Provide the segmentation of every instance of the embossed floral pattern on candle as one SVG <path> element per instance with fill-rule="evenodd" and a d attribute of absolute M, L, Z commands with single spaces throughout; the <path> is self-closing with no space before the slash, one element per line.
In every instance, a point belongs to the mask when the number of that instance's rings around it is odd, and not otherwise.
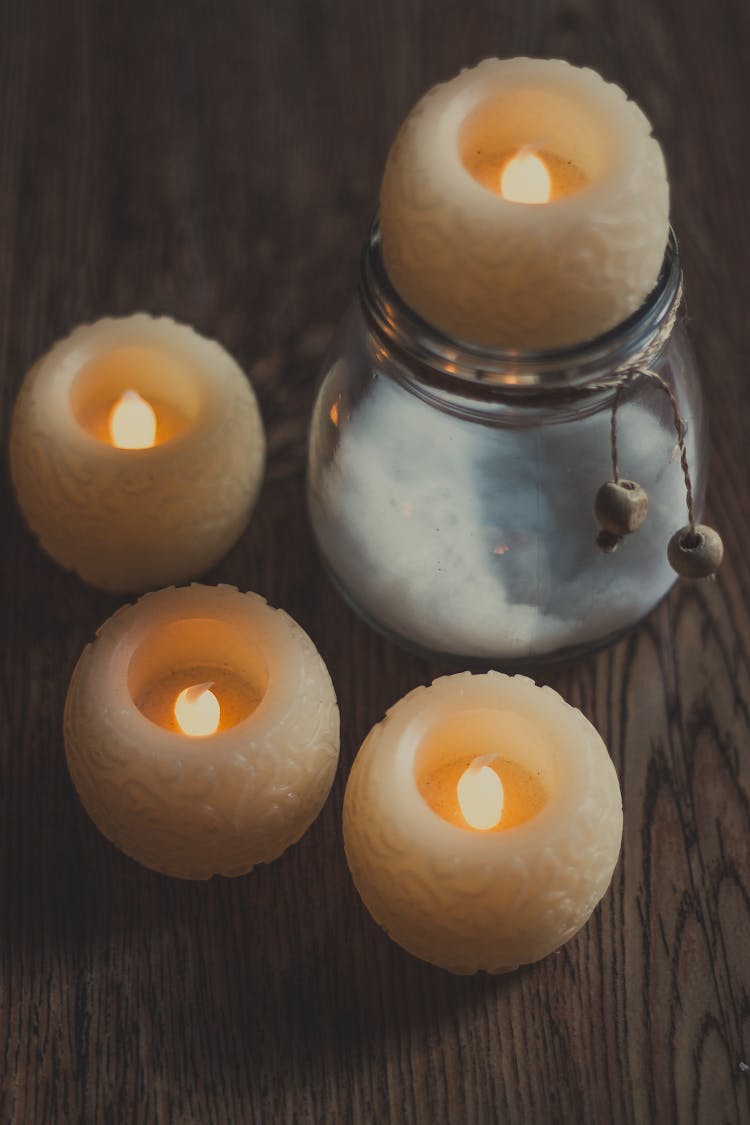
<path fill-rule="evenodd" d="M 244 530 L 258 496 L 265 462 L 265 436 L 254 392 L 242 370 L 221 346 L 172 321 L 139 314 L 123 320 L 108 319 L 79 328 L 38 361 L 25 378 L 15 406 L 10 447 L 12 476 L 20 507 L 30 527 L 49 555 L 93 585 L 114 592 L 138 591 L 199 576 L 225 554 Z M 96 373 L 87 379 L 87 366 L 101 354 L 135 342 L 180 356 L 184 370 L 170 373 L 166 409 L 170 411 L 170 438 L 143 449 L 117 449 L 86 420 L 97 407 Z M 155 375 L 135 368 L 132 376 L 143 381 L 153 397 L 165 394 L 166 373 L 156 365 Z M 86 410 L 76 407 L 85 380 Z M 102 388 L 98 397 L 105 399 L 109 389 Z"/>
<path fill-rule="evenodd" d="M 227 587 L 193 586 L 147 594 L 137 604 L 120 609 L 98 632 L 96 641 L 81 656 L 71 682 L 65 709 L 65 744 L 70 773 L 82 803 L 99 829 L 125 853 L 158 871 L 187 878 L 242 874 L 258 863 L 272 861 L 305 832 L 328 796 L 338 760 L 339 714 L 330 677 L 310 638 L 285 612 L 268 607 L 262 598 Z M 216 693 L 221 696 L 221 667 L 231 667 L 248 681 L 258 702 L 244 719 L 206 739 L 192 739 L 151 722 L 136 705 L 140 685 L 151 676 L 158 680 L 163 668 L 190 662 L 203 649 L 218 667 Z M 173 624 L 186 623 L 183 632 L 168 633 Z M 140 659 L 143 670 L 132 671 Z"/>
<path fill-rule="evenodd" d="M 396 704 L 370 733 L 358 755 L 348 781 L 344 807 L 344 836 L 348 862 L 356 885 L 370 913 L 397 943 L 418 957 L 457 973 L 500 972 L 540 959 L 567 941 L 582 927 L 608 887 L 619 851 L 622 829 L 622 805 L 616 774 L 600 737 L 589 722 L 550 688 L 538 688 L 530 679 L 491 672 L 481 677 L 465 673 L 436 680 L 430 688 L 418 688 Z M 419 768 L 420 743 L 433 726 L 475 708 L 494 708 L 499 739 L 510 715 L 524 715 L 539 733 L 540 745 L 533 753 L 534 766 L 543 763 L 549 791 L 547 806 L 528 821 L 504 832 L 479 832 L 447 823 L 426 806 L 418 792 L 414 774 Z M 520 744 L 514 750 L 522 762 L 530 749 Z"/>
<path fill-rule="evenodd" d="M 490 59 L 427 92 L 403 123 L 388 157 L 380 196 L 380 219 L 384 257 L 391 280 L 405 302 L 430 323 L 464 341 L 497 347 L 541 350 L 574 344 L 611 328 L 637 309 L 657 280 L 667 242 L 669 193 L 663 154 L 642 111 L 615 85 L 607 83 L 592 70 L 573 67 L 562 60 Z M 504 155 L 528 147 L 551 150 L 555 162 L 569 162 L 582 171 L 581 183 L 541 207 L 503 199 L 500 187 Z M 496 159 L 497 191 L 492 191 L 473 165 L 477 159 Z"/>

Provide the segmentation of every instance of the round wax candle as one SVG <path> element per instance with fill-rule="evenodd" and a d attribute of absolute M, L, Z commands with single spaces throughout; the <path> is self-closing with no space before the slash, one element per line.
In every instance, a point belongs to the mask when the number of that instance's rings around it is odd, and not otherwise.
<path fill-rule="evenodd" d="M 59 563 L 96 587 L 115 592 L 139 591 L 198 576 L 218 562 L 245 528 L 257 498 L 265 465 L 265 438 L 255 395 L 249 381 L 232 357 L 218 344 L 171 320 L 139 314 L 122 319 L 107 319 L 77 329 L 43 356 L 26 375 L 14 409 L 10 442 L 11 472 L 20 508 L 44 549 Z"/>
<path fill-rule="evenodd" d="M 467 672 L 436 680 L 429 688 L 419 687 L 390 709 L 385 719 L 371 731 L 355 760 L 347 786 L 344 805 L 344 839 L 348 862 L 359 893 L 373 917 L 397 943 L 416 956 L 457 973 L 506 971 L 541 958 L 569 940 L 584 924 L 609 885 L 619 852 L 622 830 L 622 802 L 616 774 L 604 744 L 591 724 L 549 687 L 538 687 L 528 678 L 491 672 L 474 676 Z"/>
<path fill-rule="evenodd" d="M 148 594 L 110 617 L 80 657 L 72 678 L 65 706 L 65 745 L 69 771 L 83 805 L 100 831 L 129 856 L 165 874 L 196 879 L 246 873 L 257 863 L 274 860 L 304 833 L 321 809 L 333 782 L 339 751 L 339 714 L 330 677 L 310 638 L 285 612 L 270 608 L 260 596 L 227 586 L 209 587 L 195 584 Z"/>
<path fill-rule="evenodd" d="M 595 336 L 624 320 L 639 307 L 657 280 L 668 237 L 669 190 L 662 152 L 643 113 L 619 87 L 607 83 L 592 70 L 575 68 L 562 60 L 489 59 L 426 94 L 405 121 L 390 151 L 380 192 L 380 222 L 384 260 L 392 282 L 408 305 L 434 326 L 464 341 L 507 349 L 540 350 L 567 346 Z"/>

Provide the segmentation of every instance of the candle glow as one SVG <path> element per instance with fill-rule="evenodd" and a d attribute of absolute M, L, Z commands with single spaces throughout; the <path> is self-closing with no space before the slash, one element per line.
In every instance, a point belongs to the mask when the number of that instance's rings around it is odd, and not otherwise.
<path fill-rule="evenodd" d="M 501 822 L 504 800 L 504 790 L 500 776 L 487 764 L 487 756 L 475 759 L 458 780 L 457 791 L 458 803 L 462 814 L 469 826 L 475 829 L 488 830 L 496 827 Z"/>
<path fill-rule="evenodd" d="M 549 203 L 551 196 L 551 177 L 543 160 L 528 149 L 523 149 L 505 165 L 501 175 L 500 188 L 503 198 L 509 201 L 535 205 Z"/>
<path fill-rule="evenodd" d="M 100 831 L 127 855 L 153 869 L 174 877 L 196 879 L 247 874 L 257 863 L 269 863 L 300 838 L 318 814 L 330 790 L 338 760 L 339 716 L 331 678 L 311 639 L 287 614 L 268 605 L 262 597 L 227 586 L 192 585 L 160 589 L 121 609 L 101 627 L 78 661 L 66 699 L 64 729 L 67 763 L 79 797 Z"/>
<path fill-rule="evenodd" d="M 134 390 L 125 390 L 111 411 L 109 418 L 109 431 L 113 446 L 124 449 L 143 449 L 153 447 L 156 442 L 156 415 L 151 405 Z"/>
<path fill-rule="evenodd" d="M 383 261 L 390 281 L 405 304 L 434 327 L 456 339 L 503 350 L 539 351 L 568 346 L 598 336 L 633 314 L 657 281 L 667 245 L 669 192 L 663 156 L 645 116 L 623 91 L 593 72 L 556 59 L 487 59 L 427 92 L 404 122 L 388 156 L 380 193 L 379 228 Z M 562 207 L 498 206 L 498 199 L 520 204 L 571 201 Z"/>
<path fill-rule="evenodd" d="M 174 707 L 175 718 L 181 730 L 190 737 L 205 737 L 217 732 L 221 717 L 221 709 L 217 696 L 210 690 L 213 684 L 205 683 L 185 688 L 177 697 Z"/>
<path fill-rule="evenodd" d="M 511 677 L 495 672 L 472 676 L 469 672 L 443 677 L 413 691 L 389 708 L 385 718 L 369 732 L 351 768 L 344 799 L 343 833 L 348 865 L 366 907 L 391 938 L 412 954 L 455 973 L 502 972 L 540 959 L 570 939 L 582 926 L 608 887 L 619 852 L 622 830 L 622 803 L 616 772 L 602 740 L 586 718 L 553 691 L 523 676 Z"/>

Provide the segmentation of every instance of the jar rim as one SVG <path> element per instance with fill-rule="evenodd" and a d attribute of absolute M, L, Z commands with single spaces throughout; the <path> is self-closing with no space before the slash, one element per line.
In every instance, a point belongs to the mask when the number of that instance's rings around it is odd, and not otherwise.
<path fill-rule="evenodd" d="M 574 388 L 584 389 L 615 370 L 640 361 L 644 353 L 659 340 L 680 298 L 682 270 L 677 240 L 670 226 L 663 262 L 656 284 L 639 308 L 626 319 L 595 338 L 561 348 L 539 351 L 505 350 L 456 339 L 426 321 L 405 302 L 390 281 L 383 258 L 379 223 L 376 215 L 362 254 L 359 291 L 362 308 L 371 326 L 398 356 L 403 375 L 412 380 L 473 398 L 498 399 L 555 391 L 568 392 Z"/>

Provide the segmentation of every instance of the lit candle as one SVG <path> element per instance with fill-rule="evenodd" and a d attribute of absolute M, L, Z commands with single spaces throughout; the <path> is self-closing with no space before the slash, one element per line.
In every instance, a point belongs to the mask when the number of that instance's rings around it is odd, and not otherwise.
<path fill-rule="evenodd" d="M 530 152 L 522 150 L 517 154 L 511 157 L 503 167 L 499 182 L 501 196 L 508 201 L 531 204 L 544 204 L 550 202 L 552 191 L 552 183 L 548 168 L 542 159 Z M 495 185 L 488 185 L 492 191 Z"/>
<path fill-rule="evenodd" d="M 156 414 L 151 405 L 136 392 L 128 389 L 124 391 L 110 411 L 109 422 L 110 443 L 117 448 L 134 449 L 150 448 L 156 444 Z"/>
<path fill-rule="evenodd" d="M 618 857 L 622 831 L 622 803 L 616 773 L 601 738 L 584 716 L 548 687 L 538 687 L 528 678 L 491 672 L 484 675 L 461 674 L 436 680 L 429 688 L 418 688 L 396 704 L 370 733 L 357 756 L 347 786 L 344 805 L 344 836 L 347 858 L 357 889 L 373 917 L 401 946 L 418 957 L 455 972 L 506 971 L 541 958 L 565 943 L 582 927 L 608 887 Z"/>
<path fill-rule="evenodd" d="M 174 703 L 174 715 L 178 726 L 183 733 L 192 737 L 205 737 L 217 732 L 221 719 L 221 707 L 218 699 L 211 689 L 213 684 L 191 685 L 180 691 Z"/>
<path fill-rule="evenodd" d="M 606 331 L 635 311 L 655 284 L 663 260 L 668 232 L 669 191 L 663 156 L 646 118 L 621 90 L 588 69 L 575 68 L 561 60 L 489 59 L 426 94 L 403 124 L 389 155 L 381 190 L 380 217 L 383 254 L 390 279 L 408 305 L 437 328 L 468 342 L 508 349 L 542 350 L 574 344 Z"/>
<path fill-rule="evenodd" d="M 286 613 L 271 608 L 256 594 L 241 594 L 230 586 L 193 586 L 160 590 L 120 610 L 99 629 L 96 640 L 84 650 L 72 677 L 65 708 L 65 746 L 70 773 L 81 801 L 99 830 L 129 856 L 164 874 L 196 879 L 245 873 L 258 863 L 271 861 L 300 838 L 320 811 L 333 782 L 339 750 L 339 715 L 328 671 L 310 639 Z"/>
<path fill-rule="evenodd" d="M 198 576 L 217 562 L 243 532 L 258 496 L 265 462 L 265 437 L 253 389 L 238 365 L 220 345 L 171 320 L 139 314 L 119 320 L 108 319 L 78 329 L 58 343 L 26 374 L 15 408 L 10 439 L 11 470 L 20 508 L 43 547 L 55 560 L 93 585 L 114 592 L 138 591 Z"/>

